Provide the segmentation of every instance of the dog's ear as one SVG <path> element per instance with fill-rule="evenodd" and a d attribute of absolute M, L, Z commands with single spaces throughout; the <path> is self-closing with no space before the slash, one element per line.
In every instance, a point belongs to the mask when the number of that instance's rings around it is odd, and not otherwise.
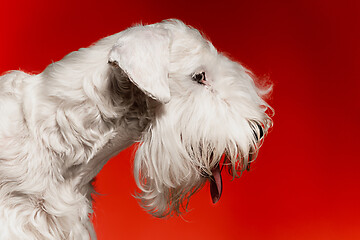
<path fill-rule="evenodd" d="M 169 50 L 170 44 L 170 35 L 168 30 L 151 26 L 137 26 L 123 32 L 117 42 L 112 48 L 109 54 L 109 62 L 121 68 L 131 81 L 133 83 L 146 94 L 152 98 L 162 103 L 166 103 L 170 101 L 170 93 L 168 81 Z"/>

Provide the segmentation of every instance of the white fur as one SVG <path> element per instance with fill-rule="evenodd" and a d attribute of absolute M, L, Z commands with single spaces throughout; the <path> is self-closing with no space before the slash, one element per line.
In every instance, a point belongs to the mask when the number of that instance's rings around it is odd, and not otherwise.
<path fill-rule="evenodd" d="M 50 65 L 39 75 L 31 75 L 18 71 L 14 71 L 0 77 L 0 240 L 33 239 L 97 239 L 88 217 L 92 214 L 91 197 L 93 190 L 91 182 L 109 158 L 136 142 L 141 142 L 135 158 L 134 175 L 140 191 L 138 195 L 143 207 L 157 217 L 181 213 L 186 207 L 189 197 L 204 185 L 224 153 L 228 156 L 231 172 L 236 176 L 247 166 L 249 157 L 256 154 L 261 142 L 261 132 L 265 134 L 273 123 L 265 111 L 270 107 L 261 97 L 268 92 L 261 90 L 255 86 L 251 73 L 239 64 L 230 60 L 216 50 L 210 42 L 203 38 L 199 32 L 176 19 L 146 26 L 137 26 L 101 40 L 92 46 L 71 53 L 61 60 Z M 192 79 L 193 73 L 206 72 L 206 84 L 200 84 Z"/>

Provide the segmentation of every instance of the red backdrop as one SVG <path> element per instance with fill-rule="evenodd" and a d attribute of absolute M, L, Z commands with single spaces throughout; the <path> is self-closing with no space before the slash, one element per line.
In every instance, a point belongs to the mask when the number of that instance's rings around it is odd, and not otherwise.
<path fill-rule="evenodd" d="M 69 52 L 88 45 L 103 37 L 120 31 L 138 22 L 151 23 L 167 18 L 178 18 L 204 31 L 217 48 L 243 63 L 261 78 L 269 78 L 274 82 L 275 88 L 270 103 L 275 109 L 274 128 L 265 141 L 256 163 L 250 171 L 234 182 L 225 176 L 223 197 L 216 206 L 211 203 L 208 185 L 190 201 L 190 212 L 182 217 L 163 220 L 153 218 L 142 210 L 132 196 L 135 190 L 131 163 L 133 150 L 129 149 L 110 161 L 98 176 L 96 186 L 100 195 L 96 198 L 94 223 L 100 240 L 119 239 L 312 239 L 360 239 L 359 174 L 360 163 L 358 154 L 360 109 L 358 93 L 360 89 L 358 69 L 360 53 L 359 48 L 359 1 L 300 0 L 292 1 L 187 1 L 114 1 L 72 1 L 22 0 L 0 2 L 0 72 L 18 68 L 31 72 L 41 72 L 49 63 L 60 59 Z"/>

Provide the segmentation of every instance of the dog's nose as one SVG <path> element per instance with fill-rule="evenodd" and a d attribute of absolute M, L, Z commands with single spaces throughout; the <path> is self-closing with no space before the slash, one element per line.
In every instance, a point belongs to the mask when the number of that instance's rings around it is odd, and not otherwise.
<path fill-rule="evenodd" d="M 201 170 L 200 175 L 205 178 L 210 178 L 211 176 L 212 175 L 203 170 Z"/>
<path fill-rule="evenodd" d="M 256 123 L 257 129 L 258 127 L 259 135 L 256 129 L 253 129 L 256 141 L 259 141 L 264 135 L 263 128 L 260 124 Z"/>

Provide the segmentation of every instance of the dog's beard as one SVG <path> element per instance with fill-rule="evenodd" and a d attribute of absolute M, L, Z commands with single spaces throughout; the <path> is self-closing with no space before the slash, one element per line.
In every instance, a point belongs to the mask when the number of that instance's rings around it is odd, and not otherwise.
<path fill-rule="evenodd" d="M 141 206 L 151 214 L 157 217 L 165 217 L 169 215 L 178 215 L 185 211 L 186 211 L 189 201 L 190 197 L 203 187 L 207 179 L 201 176 L 197 171 L 193 169 L 187 174 L 186 179 L 181 180 L 179 183 L 176 183 L 175 179 L 167 179 L 171 186 L 164 184 L 159 185 L 157 179 L 150 178 L 148 173 L 144 168 L 140 173 L 138 181 L 138 185 L 141 192 L 137 196 L 140 200 Z"/>
<path fill-rule="evenodd" d="M 259 140 L 262 139 L 264 130 L 260 123 L 247 122 L 246 130 L 245 131 L 248 141 L 242 142 L 232 139 L 225 141 L 210 141 L 196 134 L 191 134 L 184 132 L 176 132 L 176 127 L 170 124 L 161 123 L 152 125 L 148 132 L 143 136 L 143 142 L 137 151 L 135 160 L 134 171 L 136 182 L 141 192 L 137 194 L 143 208 L 156 217 L 164 217 L 170 215 L 179 215 L 187 209 L 190 197 L 204 186 L 207 181 L 209 181 L 212 200 L 215 204 L 220 198 L 222 190 L 221 170 L 225 167 L 233 177 L 239 177 L 244 170 L 249 166 L 249 161 L 255 158 L 259 145 Z M 190 138 L 194 136 L 199 136 L 200 140 Z"/>
<path fill-rule="evenodd" d="M 181 139 L 176 138 L 174 134 L 165 135 L 162 127 L 153 126 L 151 130 L 143 138 L 142 143 L 136 153 L 134 168 L 134 173 L 136 182 L 141 192 L 137 194 L 141 204 L 148 212 L 157 217 L 164 217 L 173 214 L 177 215 L 186 210 L 189 199 L 192 195 L 202 188 L 207 179 L 202 176 L 200 169 L 191 159 L 188 153 L 181 143 Z"/>
<path fill-rule="evenodd" d="M 195 157 L 194 152 L 189 152 L 181 158 L 173 158 L 170 156 L 176 151 L 167 152 L 167 149 L 155 150 L 145 141 L 139 148 L 135 161 L 135 178 L 138 186 L 141 191 L 137 196 L 140 200 L 140 203 L 148 212 L 157 217 L 163 217 L 174 214 L 178 215 L 186 211 L 190 197 L 203 187 L 208 180 L 210 183 L 210 190 L 213 203 L 216 203 L 220 198 L 222 191 L 222 186 L 221 171 L 224 167 L 235 177 L 239 177 L 241 172 L 245 169 L 248 164 L 248 156 L 241 155 L 237 152 L 229 150 L 225 150 L 223 154 L 212 151 L 203 151 L 201 157 Z M 168 160 L 170 159 L 177 159 L 177 164 Z M 159 154 L 168 156 L 156 157 Z M 197 151 L 199 155 L 202 151 Z"/>

